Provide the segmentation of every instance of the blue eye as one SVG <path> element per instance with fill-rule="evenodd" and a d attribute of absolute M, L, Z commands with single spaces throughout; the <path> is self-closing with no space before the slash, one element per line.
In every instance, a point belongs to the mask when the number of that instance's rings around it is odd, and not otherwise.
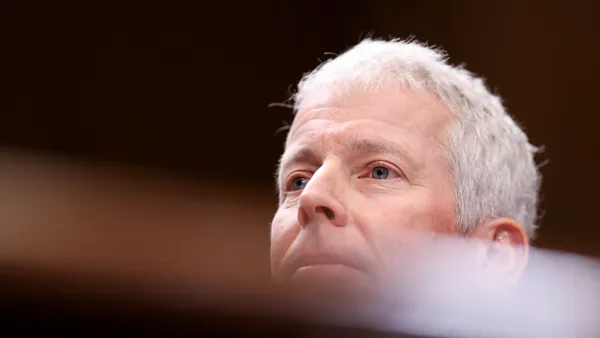
<path fill-rule="evenodd" d="M 290 185 L 290 190 L 294 191 L 303 189 L 306 185 L 308 182 L 308 178 L 304 177 L 297 177 L 293 179 Z"/>
<path fill-rule="evenodd" d="M 371 177 L 374 179 L 384 179 L 388 178 L 389 174 L 389 169 L 386 168 L 381 166 L 379 166 L 374 168 L 373 168 L 371 172 Z"/>

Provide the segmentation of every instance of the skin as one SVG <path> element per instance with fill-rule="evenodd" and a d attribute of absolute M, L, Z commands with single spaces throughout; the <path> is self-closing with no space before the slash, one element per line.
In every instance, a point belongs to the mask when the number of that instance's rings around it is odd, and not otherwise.
<path fill-rule="evenodd" d="M 358 90 L 344 97 L 332 95 L 307 103 L 299 109 L 290 130 L 278 175 L 280 202 L 271 226 L 271 271 L 276 282 L 322 288 L 328 285 L 338 288 L 348 285 L 360 290 L 373 289 L 382 276 L 389 272 L 397 258 L 397 250 L 419 241 L 417 234 L 454 234 L 457 217 L 452 176 L 443 150 L 443 135 L 452 118 L 451 112 L 434 96 L 427 92 L 394 88 L 375 93 L 368 93 Z M 493 248 L 497 258 L 503 268 L 499 270 L 507 274 L 517 266 L 514 244 L 528 244 L 523 226 L 510 219 L 492 219 L 478 224 L 471 237 L 508 245 Z"/>

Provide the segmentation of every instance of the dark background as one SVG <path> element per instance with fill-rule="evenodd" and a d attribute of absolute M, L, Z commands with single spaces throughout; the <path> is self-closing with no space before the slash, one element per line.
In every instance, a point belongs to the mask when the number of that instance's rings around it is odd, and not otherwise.
<path fill-rule="evenodd" d="M 489 85 L 504 98 L 507 108 L 525 128 L 533 144 L 545 146 L 545 152 L 538 157 L 538 162 L 550 161 L 543 167 L 542 210 L 544 214 L 536 246 L 598 256 L 597 194 L 600 181 L 596 156 L 598 145 L 597 130 L 600 45 L 598 39 L 600 5 L 590 1 L 360 1 L 301 1 L 180 2 L 170 1 L 122 2 L 91 1 L 65 2 L 3 1 L 0 5 L 0 145 L 9 149 L 41 152 L 95 166 L 149 168 L 181 182 L 193 182 L 195 197 L 204 216 L 185 224 L 163 215 L 168 224 L 142 227 L 126 221 L 110 227 L 112 220 L 86 228 L 87 240 L 78 230 L 100 218 L 87 217 L 83 223 L 58 221 L 52 229 L 47 215 L 3 239 L 10 242 L 12 260 L 27 255 L 33 261 L 58 255 L 67 261 L 73 256 L 89 265 L 78 250 L 92 250 L 91 257 L 105 251 L 89 249 L 109 242 L 113 256 L 98 261 L 118 261 L 118 266 L 128 266 L 127 255 L 155 254 L 148 261 L 176 252 L 170 259 L 179 262 L 180 271 L 189 271 L 200 254 L 192 249 L 202 239 L 198 228 L 215 226 L 205 217 L 238 216 L 231 222 L 242 228 L 256 227 L 256 247 L 243 248 L 244 236 L 237 240 L 233 255 L 246 255 L 248 250 L 258 248 L 264 261 L 263 273 L 268 270 L 268 223 L 276 207 L 273 174 L 285 135 L 274 132 L 293 117 L 289 108 L 268 108 L 269 103 L 285 101 L 301 76 L 327 57 L 323 53 L 344 51 L 365 36 L 415 38 L 447 49 L 453 63 L 465 63 L 468 69 L 485 77 Z M 149 242 L 152 235 L 177 250 L 161 250 Z M 75 214 L 83 204 L 68 204 L 65 214 Z M 43 215 L 27 209 L 20 214 Z M 225 207 L 216 214 L 215 203 Z"/>

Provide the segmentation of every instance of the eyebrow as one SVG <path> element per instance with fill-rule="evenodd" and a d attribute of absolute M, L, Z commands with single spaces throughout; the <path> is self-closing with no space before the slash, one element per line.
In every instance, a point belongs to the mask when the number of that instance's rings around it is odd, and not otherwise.
<path fill-rule="evenodd" d="M 294 164 L 300 163 L 304 163 L 314 165 L 318 165 L 320 159 L 311 147 L 304 145 L 297 148 L 292 155 L 287 155 L 290 154 L 286 150 L 280 159 L 277 169 L 276 175 L 278 184 L 282 169 L 286 168 Z"/>
<path fill-rule="evenodd" d="M 406 147 L 392 141 L 388 141 L 383 139 L 376 141 L 370 139 L 360 138 L 355 138 L 347 147 L 349 154 L 393 154 L 403 158 L 404 159 L 413 159 L 407 152 Z"/>
<path fill-rule="evenodd" d="M 396 142 L 383 139 L 376 140 L 357 137 L 345 147 L 348 153 L 354 156 L 373 154 L 392 154 L 401 159 L 406 166 L 414 171 L 418 169 L 418 163 L 416 159 L 410 155 L 406 147 Z M 279 189 L 281 171 L 295 164 L 302 163 L 318 166 L 321 159 L 309 145 L 303 145 L 295 149 L 291 156 L 288 152 L 284 152 L 277 167 L 276 178 L 277 185 Z"/>

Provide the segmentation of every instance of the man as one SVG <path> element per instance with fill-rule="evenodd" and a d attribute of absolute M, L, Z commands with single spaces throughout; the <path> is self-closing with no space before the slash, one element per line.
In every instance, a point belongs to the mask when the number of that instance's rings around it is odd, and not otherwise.
<path fill-rule="evenodd" d="M 530 239 L 535 235 L 537 201 L 540 179 L 533 157 L 536 151 L 525 134 L 506 112 L 499 98 L 487 90 L 482 80 L 463 69 L 448 64 L 443 53 L 412 41 L 382 41 L 367 39 L 339 56 L 326 62 L 300 80 L 295 98 L 295 117 L 288 135 L 278 171 L 279 206 L 272 223 L 271 236 L 271 266 L 275 280 L 320 289 L 330 282 L 337 289 L 351 284 L 353 290 L 377 289 L 378 282 L 398 268 L 397 263 L 407 257 L 405 249 L 422 240 L 419 234 L 456 235 L 486 243 L 482 252 L 486 266 L 490 261 L 502 278 L 521 274 Z"/>

